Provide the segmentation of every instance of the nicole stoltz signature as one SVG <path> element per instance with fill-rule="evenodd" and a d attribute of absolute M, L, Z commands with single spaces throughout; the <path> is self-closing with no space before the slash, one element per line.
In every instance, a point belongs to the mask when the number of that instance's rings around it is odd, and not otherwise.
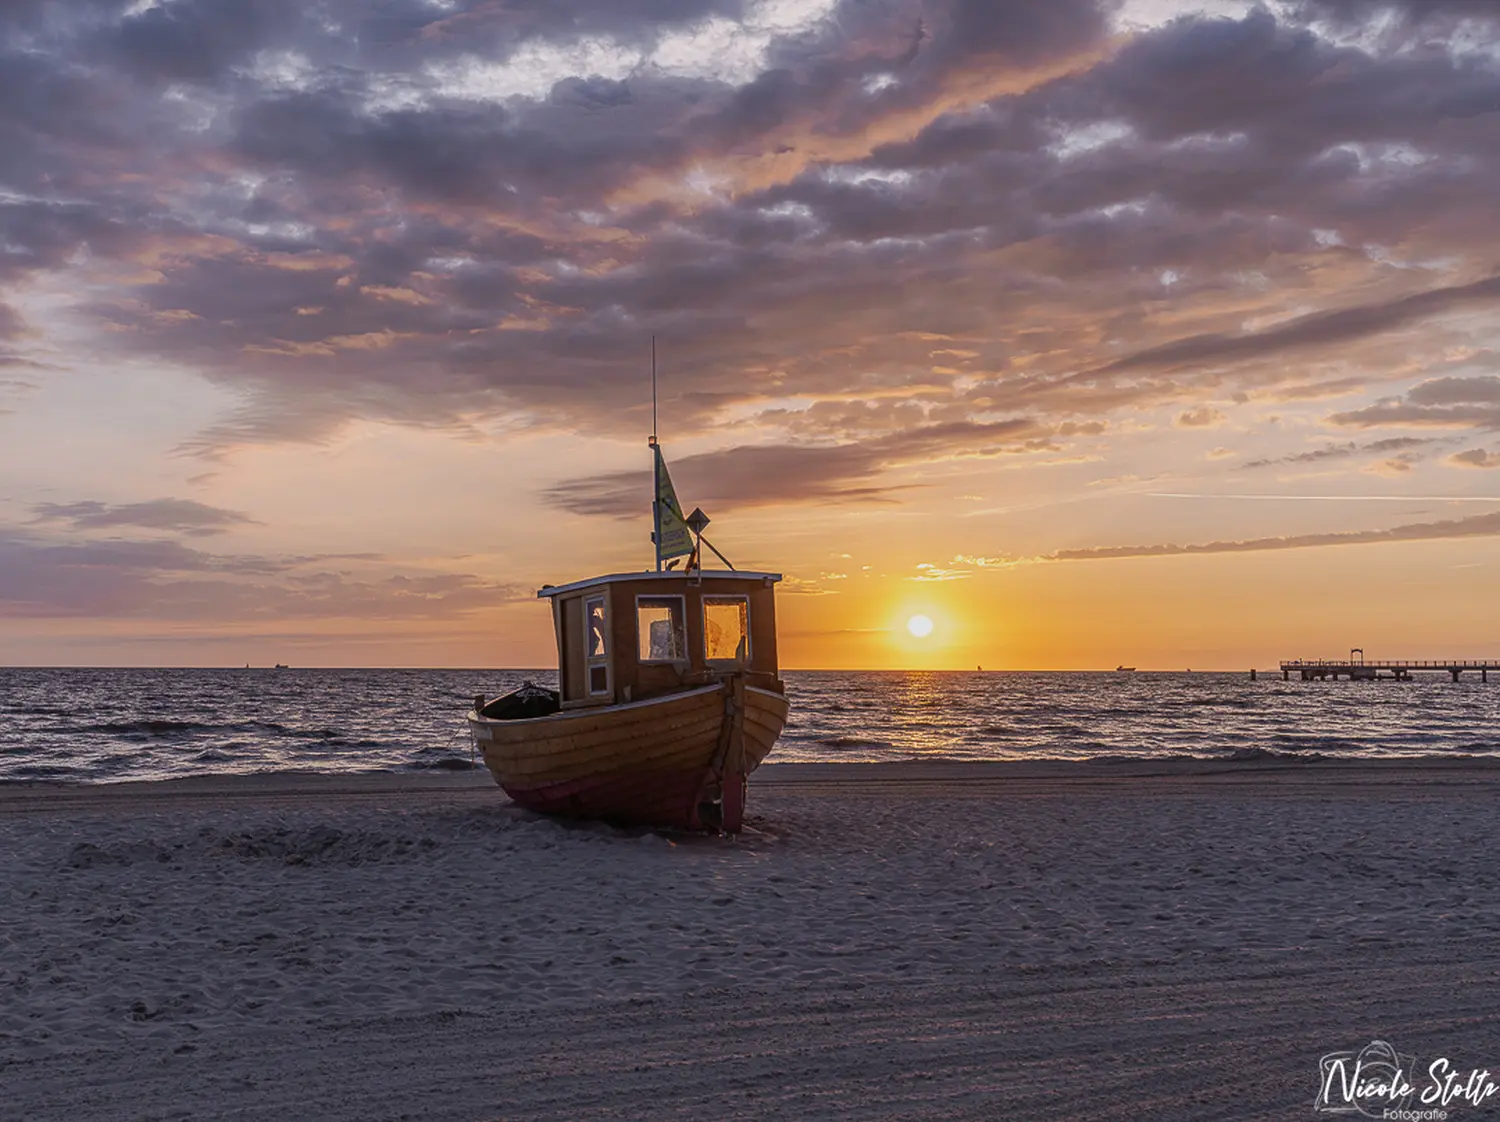
<path fill-rule="evenodd" d="M 1332 1052 L 1322 1057 L 1319 1064 L 1319 1090 L 1313 1107 L 1316 1111 L 1391 1120 L 1395 1122 L 1445 1122 L 1451 1108 L 1480 1106 L 1500 1092 L 1500 1088 L 1488 1068 L 1459 1069 L 1444 1056 L 1433 1060 L 1422 1075 L 1418 1075 L 1415 1057 L 1398 1053 L 1391 1044 L 1377 1039 L 1359 1051 Z"/>

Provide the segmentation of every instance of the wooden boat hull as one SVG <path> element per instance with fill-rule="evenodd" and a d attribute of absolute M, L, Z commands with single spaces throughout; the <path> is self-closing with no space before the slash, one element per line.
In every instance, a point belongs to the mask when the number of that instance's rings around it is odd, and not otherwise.
<path fill-rule="evenodd" d="M 577 710 L 522 720 L 496 720 L 469 713 L 469 727 L 490 771 L 501 788 L 517 803 L 540 812 L 634 824 L 660 825 L 696 829 L 716 825 L 705 818 L 704 807 L 736 792 L 720 789 L 726 748 L 731 732 L 742 730 L 742 754 L 730 753 L 729 775 L 740 758 L 746 777 L 768 756 L 785 722 L 790 706 L 783 695 L 751 687 L 743 689 L 743 713 L 737 720 L 725 700 L 733 698 L 733 685 L 725 683 L 639 702 Z"/>

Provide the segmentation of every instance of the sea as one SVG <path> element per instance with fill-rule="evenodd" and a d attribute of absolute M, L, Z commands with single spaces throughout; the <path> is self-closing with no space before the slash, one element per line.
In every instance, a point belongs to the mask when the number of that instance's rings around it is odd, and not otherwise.
<path fill-rule="evenodd" d="M 1454 684 L 1445 673 L 1403 682 L 1283 682 L 1278 671 L 1250 680 L 1248 673 L 1058 672 L 877 672 L 783 671 L 792 714 L 770 761 L 1027 760 L 1341 758 L 1500 756 L 1500 681 L 1481 683 L 1475 673 Z M 464 717 L 476 694 L 496 697 L 528 680 L 555 687 L 555 671 L 320 669 L 0 669 L 0 782 L 100 783 L 210 774 L 292 771 L 327 773 L 463 770 L 475 765 L 473 748 Z"/>

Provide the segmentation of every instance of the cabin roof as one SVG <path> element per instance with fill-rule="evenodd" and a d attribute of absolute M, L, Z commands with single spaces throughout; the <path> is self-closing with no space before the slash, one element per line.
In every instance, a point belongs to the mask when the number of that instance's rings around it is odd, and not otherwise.
<path fill-rule="evenodd" d="M 691 574 L 681 571 L 649 571 L 620 573 L 598 576 L 560 585 L 547 585 L 537 591 L 537 598 L 546 598 L 597 585 L 619 582 L 661 582 L 665 585 L 701 579 L 705 581 L 722 580 L 739 580 L 779 582 L 783 574 L 766 572 L 731 570 L 694 570 Z"/>

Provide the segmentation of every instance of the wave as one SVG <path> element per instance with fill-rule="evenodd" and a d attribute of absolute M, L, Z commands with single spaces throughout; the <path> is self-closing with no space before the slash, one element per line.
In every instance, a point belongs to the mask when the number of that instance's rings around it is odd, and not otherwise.
<path fill-rule="evenodd" d="M 36 763 L 26 763 L 11 768 L 6 778 L 6 782 L 48 781 L 70 779 L 75 780 L 87 778 L 87 773 L 75 767 Z"/>
<path fill-rule="evenodd" d="M 129 739 L 165 739 L 194 735 L 214 731 L 224 726 L 208 725 L 200 722 L 163 719 L 141 719 L 129 721 L 117 721 L 59 729 L 54 731 L 118 736 Z"/>
<path fill-rule="evenodd" d="M 817 739 L 815 743 L 825 747 L 838 749 L 861 748 L 889 749 L 893 747 L 889 742 L 873 739 L 845 736 L 832 736 Z"/>
<path fill-rule="evenodd" d="M 1226 676 L 1149 675 L 821 673 L 785 673 L 793 713 L 771 762 L 872 760 L 938 756 L 967 759 L 1165 759 L 1184 752 L 1198 759 L 1286 760 L 1336 758 L 1500 756 L 1500 687 L 1452 689 L 1445 676 L 1397 689 L 1352 689 Z M 27 671 L 0 671 L 0 780 L 84 782 L 285 768 L 325 773 L 385 768 L 409 773 L 464 769 L 471 755 L 458 727 L 472 694 L 518 684 L 523 672 L 437 671 L 306 672 L 293 678 L 228 671 Z"/>
<path fill-rule="evenodd" d="M 481 765 L 469 759 L 455 756 L 451 756 L 429 761 L 419 760 L 410 762 L 406 765 L 409 770 L 427 770 L 460 771 L 476 770 Z"/>
<path fill-rule="evenodd" d="M 1331 757 L 1315 752 L 1288 752 L 1256 747 L 1239 748 L 1220 758 L 1233 762 L 1281 761 L 1286 762 L 1309 763 L 1327 760 Z"/>
<path fill-rule="evenodd" d="M 1332 752 L 1351 755 L 1369 755 L 1373 746 L 1368 741 L 1332 736 L 1276 734 L 1269 738 L 1272 744 L 1284 752 L 1304 755 L 1310 752 Z"/>
<path fill-rule="evenodd" d="M 283 739 L 339 742 L 355 747 L 372 748 L 389 746 L 388 741 L 365 738 L 350 741 L 345 731 L 333 727 L 296 728 L 272 721 L 244 721 L 215 723 L 164 718 L 141 718 L 87 724 L 57 726 L 43 731 L 55 734 L 82 734 L 111 736 L 134 740 L 164 740 L 215 735 L 260 735 Z"/>

